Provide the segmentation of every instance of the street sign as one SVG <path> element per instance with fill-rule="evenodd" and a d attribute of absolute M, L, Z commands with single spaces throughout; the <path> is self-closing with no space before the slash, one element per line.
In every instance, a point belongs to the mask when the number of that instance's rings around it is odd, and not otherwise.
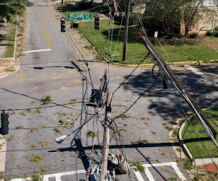
<path fill-rule="evenodd" d="M 92 14 L 67 14 L 67 19 L 70 20 L 92 20 Z"/>

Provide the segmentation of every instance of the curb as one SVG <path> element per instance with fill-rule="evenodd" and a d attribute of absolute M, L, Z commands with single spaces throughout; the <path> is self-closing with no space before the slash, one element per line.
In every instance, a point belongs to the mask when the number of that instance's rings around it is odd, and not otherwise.
<path fill-rule="evenodd" d="M 6 155 L 6 141 L 4 137 L 0 134 L 0 149 L 1 147 L 0 152 L 0 159 L 1 157 L 0 161 L 0 176 L 2 176 L 4 177 L 5 169 Z M 0 179 L 0 181 L 4 181 L 4 179 Z M 2 175 L 1 174 L 2 172 L 4 174 Z"/>
<path fill-rule="evenodd" d="M 182 137 L 182 131 L 185 126 L 185 125 L 193 116 L 193 114 L 190 116 L 184 121 L 179 130 L 179 135 L 178 135 L 180 143 L 181 146 L 185 154 L 189 159 L 193 159 L 193 155 L 191 154 L 184 141 Z M 195 166 L 200 166 L 205 165 L 215 162 L 217 165 L 218 163 L 218 158 L 212 158 L 214 160 L 212 161 L 211 158 L 200 158 L 201 159 L 196 159 L 194 160 Z M 202 109 L 203 111 L 206 110 L 216 108 L 214 107 L 210 107 L 212 108 L 208 108 Z"/>
<path fill-rule="evenodd" d="M 182 137 L 182 133 L 183 129 L 188 121 L 193 117 L 193 114 L 190 116 L 184 121 L 179 130 L 179 136 L 178 134 L 179 138 L 180 144 L 185 154 L 189 159 L 193 159 L 193 157 L 186 145 Z"/>
<path fill-rule="evenodd" d="M 91 41 L 84 33 L 80 28 L 78 28 L 79 30 L 83 35 L 84 37 L 85 35 L 85 37 L 94 48 L 101 56 L 108 64 L 109 62 L 110 61 L 103 56 L 103 55 L 98 49 Z"/>

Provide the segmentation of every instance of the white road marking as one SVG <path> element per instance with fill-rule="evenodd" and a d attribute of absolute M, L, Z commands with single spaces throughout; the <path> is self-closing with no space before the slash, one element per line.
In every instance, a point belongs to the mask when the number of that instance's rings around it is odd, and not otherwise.
<path fill-rule="evenodd" d="M 61 176 L 72 175 L 78 173 L 76 174 L 81 173 L 86 173 L 86 171 L 84 170 L 80 170 L 76 171 L 66 172 L 53 174 L 43 175 L 43 181 L 48 181 L 49 178 L 54 177 L 56 178 L 56 181 L 61 181 Z M 24 178 L 18 178 L 10 180 L 12 181 L 31 181 L 31 178 L 27 177 L 29 178 L 22 179 Z"/>
<path fill-rule="evenodd" d="M 186 69 L 189 70 L 195 74 L 200 76 L 201 77 L 205 79 L 209 78 L 209 76 L 204 74 L 205 73 L 200 72 L 200 70 L 196 68 L 190 67 Z"/>
<path fill-rule="evenodd" d="M 20 53 L 27 53 L 40 52 L 47 51 L 51 51 L 51 49 L 41 49 L 39 50 L 34 50 L 22 52 Z"/>
<path fill-rule="evenodd" d="M 148 168 L 145 168 L 145 173 L 149 180 L 150 181 L 155 181 L 155 180 Z"/>
<path fill-rule="evenodd" d="M 145 168 L 145 173 L 149 180 L 151 181 L 155 181 L 155 180 L 152 175 L 148 168 L 148 167 L 152 167 L 165 166 L 172 166 L 172 167 L 175 171 L 179 177 L 182 181 L 186 180 L 186 179 L 183 175 L 182 173 L 177 166 L 177 163 L 175 162 L 167 162 L 169 163 L 165 163 L 149 164 L 143 164 L 143 165 Z"/>
<path fill-rule="evenodd" d="M 140 172 L 139 171 L 135 171 L 133 168 L 133 170 L 138 180 L 139 181 L 144 181 L 144 180 Z"/>
<path fill-rule="evenodd" d="M 172 166 L 175 171 L 181 179 L 181 180 L 185 181 L 183 180 L 187 180 L 186 179 L 181 172 L 177 166 L 177 163 L 173 162 L 175 163 L 172 163 Z"/>
<path fill-rule="evenodd" d="M 143 164 L 143 165 L 145 168 L 145 173 L 149 180 L 150 181 L 155 181 L 155 180 L 150 171 L 149 168 L 150 167 L 155 166 L 153 167 L 164 166 L 172 166 L 172 167 L 175 171 L 179 177 L 182 181 L 186 180 L 182 173 L 177 166 L 177 163 L 175 162 L 167 162 L 169 163 L 164 163 L 150 164 Z M 56 181 L 61 181 L 61 177 L 63 176 L 76 174 L 82 173 L 86 173 L 86 171 L 84 170 L 77 170 L 79 171 L 74 171 L 59 173 L 53 174 L 43 175 L 43 181 L 49 181 L 49 178 L 55 177 Z M 144 180 L 140 172 L 133 169 L 133 173 L 134 172 L 136 176 L 138 181 L 144 181 Z M 26 179 L 20 178 L 16 178 L 18 179 L 13 179 L 10 181 L 31 181 L 31 178 L 24 178 Z"/>

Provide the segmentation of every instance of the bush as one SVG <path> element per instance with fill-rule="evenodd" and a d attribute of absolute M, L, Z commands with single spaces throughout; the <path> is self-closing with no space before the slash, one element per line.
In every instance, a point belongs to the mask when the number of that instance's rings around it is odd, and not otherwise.
<path fill-rule="evenodd" d="M 137 25 L 137 13 L 131 12 L 129 14 L 129 25 Z"/>
<path fill-rule="evenodd" d="M 183 38 L 185 36 L 182 34 L 177 34 L 176 37 L 179 38 Z"/>
<path fill-rule="evenodd" d="M 218 37 L 218 31 L 214 31 L 213 34 L 213 36 Z"/>
<path fill-rule="evenodd" d="M 206 34 L 206 36 L 213 36 L 213 32 L 209 30 L 208 30 Z"/>
<path fill-rule="evenodd" d="M 176 36 L 175 33 L 173 33 L 169 32 L 168 34 L 167 32 L 167 39 L 171 39 Z"/>
<path fill-rule="evenodd" d="M 218 26 L 215 26 L 214 30 L 218 31 Z"/>
<path fill-rule="evenodd" d="M 77 6 L 77 10 L 84 10 L 92 8 L 93 6 L 92 2 L 78 2 Z"/>
<path fill-rule="evenodd" d="M 196 38 L 198 34 L 196 33 L 191 33 L 189 36 L 189 38 Z"/>

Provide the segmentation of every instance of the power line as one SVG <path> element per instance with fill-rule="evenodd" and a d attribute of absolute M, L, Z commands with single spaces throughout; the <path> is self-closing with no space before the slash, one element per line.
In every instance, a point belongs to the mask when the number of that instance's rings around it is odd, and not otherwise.
<path fill-rule="evenodd" d="M 111 120 L 113 121 L 117 119 L 121 116 L 123 115 L 131 109 L 143 95 L 158 83 L 161 82 L 159 81 L 161 80 L 157 81 L 146 89 L 132 104 L 132 105 L 127 108 L 129 109 L 127 109 L 122 113 Z"/>

